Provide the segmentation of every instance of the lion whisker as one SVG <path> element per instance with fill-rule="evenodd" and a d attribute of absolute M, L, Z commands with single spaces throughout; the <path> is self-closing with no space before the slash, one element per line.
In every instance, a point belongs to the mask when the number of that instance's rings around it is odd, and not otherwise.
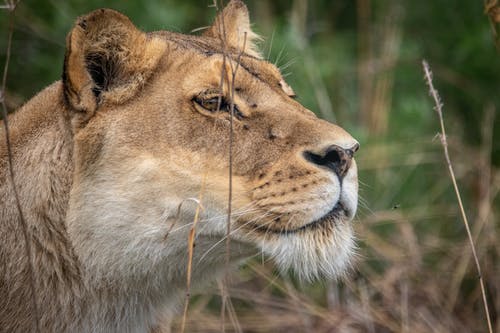
<path fill-rule="evenodd" d="M 234 229 L 232 229 L 230 233 L 225 235 L 218 241 L 212 246 L 208 249 L 206 251 L 200 258 L 198 262 L 198 264 L 208 255 L 210 251 L 211 251 L 221 243 L 225 240 L 227 239 L 227 237 L 232 235 L 246 226 L 252 223 L 254 223 L 272 214 L 266 212 L 260 216 L 249 220 L 243 224 Z M 246 233 L 247 236 L 250 233 Z M 256 229 L 251 229 L 254 230 Z"/>

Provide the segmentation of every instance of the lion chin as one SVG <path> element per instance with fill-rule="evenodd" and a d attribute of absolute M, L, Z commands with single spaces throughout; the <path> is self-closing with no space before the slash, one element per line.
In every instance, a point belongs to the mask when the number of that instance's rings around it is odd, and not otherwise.
<path fill-rule="evenodd" d="M 202 288 L 222 274 L 229 263 L 233 268 L 256 253 L 266 253 L 283 272 L 291 270 L 304 281 L 342 276 L 351 265 L 355 244 L 352 226 L 358 199 L 357 167 L 354 157 L 359 143 L 341 127 L 318 118 L 295 99 L 295 94 L 276 66 L 263 59 L 257 45 L 258 36 L 251 30 L 247 7 L 239 0 L 232 0 L 216 18 L 214 24 L 197 36 L 161 31 L 147 33 L 140 30 L 124 15 L 109 9 L 100 9 L 78 18 L 67 37 L 62 78 L 39 93 L 10 117 L 12 158 L 17 187 L 33 254 L 31 261 L 26 258 L 20 219 L 8 170 L 9 160 L 5 142 L 0 142 L 0 268 L 0 330 L 10 332 L 31 332 L 35 321 L 46 332 L 158 332 L 181 304 L 189 277 L 194 288 Z M 194 235 L 195 246 L 191 258 L 188 240 Z M 36 279 L 30 284 L 29 261 Z"/>

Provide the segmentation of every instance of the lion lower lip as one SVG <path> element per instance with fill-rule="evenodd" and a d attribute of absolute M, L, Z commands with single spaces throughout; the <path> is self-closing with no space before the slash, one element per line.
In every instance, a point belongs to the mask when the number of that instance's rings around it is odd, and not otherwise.
<path fill-rule="evenodd" d="M 342 216 L 349 216 L 349 212 L 347 208 L 339 201 L 331 210 L 322 217 L 318 219 L 300 227 L 293 229 L 278 229 L 263 227 L 255 227 L 254 230 L 262 231 L 262 232 L 282 235 L 291 234 L 306 230 L 311 230 L 321 226 L 326 223 L 337 224 L 338 221 L 342 219 Z"/>
<path fill-rule="evenodd" d="M 292 232 L 316 227 L 325 223 L 330 222 L 334 224 L 341 218 L 341 215 L 345 215 L 348 216 L 348 212 L 344 205 L 339 201 L 329 212 L 319 219 L 305 225 L 296 229 L 292 230 Z"/>

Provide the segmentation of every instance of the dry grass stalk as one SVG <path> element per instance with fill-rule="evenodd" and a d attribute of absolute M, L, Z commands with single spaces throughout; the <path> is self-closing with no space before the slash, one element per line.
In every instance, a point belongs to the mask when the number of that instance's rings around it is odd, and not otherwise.
<path fill-rule="evenodd" d="M 358 79 L 359 111 L 360 120 L 366 129 L 370 127 L 370 118 L 373 96 L 373 73 L 372 69 L 373 51 L 371 44 L 372 43 L 371 20 L 371 0 L 357 0 L 356 4 L 358 28 L 357 30 L 359 35 L 358 40 L 358 48 L 359 58 L 357 71 Z"/>
<path fill-rule="evenodd" d="M 232 185 L 233 163 L 233 143 L 234 107 L 235 79 L 240 63 L 241 56 L 244 52 L 246 44 L 247 35 L 245 31 L 242 47 L 236 61 L 236 66 L 233 66 L 233 62 L 230 62 L 231 71 L 230 90 L 230 111 L 229 154 L 229 182 L 228 205 L 227 219 L 226 238 L 225 279 L 227 283 L 228 278 L 230 254 L 230 240 L 231 226 L 232 204 Z M 229 309 L 233 309 L 230 315 L 233 314 L 232 319 L 236 327 L 239 327 L 236 316 L 232 305 L 230 299 L 225 291 L 225 287 L 228 283 L 222 284 L 223 298 L 221 313 L 222 315 L 222 332 L 224 332 L 224 316 L 226 303 L 228 303 Z M 224 56 L 226 56 L 226 49 L 224 46 Z M 225 29 L 224 31 L 224 39 L 225 37 Z"/>
<path fill-rule="evenodd" d="M 426 82 L 429 88 L 429 92 L 434 100 L 435 106 L 435 110 L 438 114 L 440 123 L 441 131 L 439 135 L 443 149 L 447 165 L 453 185 L 458 202 L 464 224 L 469 240 L 472 253 L 475 263 L 478 275 L 484 307 L 489 333 L 493 333 L 488 304 L 480 265 L 472 235 L 462 202 L 460 192 L 456 180 L 454 172 L 449 155 L 448 146 L 442 111 L 442 107 L 443 105 L 436 89 L 434 88 L 432 80 L 432 73 L 428 64 L 424 59 L 422 62 Z"/>
<path fill-rule="evenodd" d="M 233 133 L 235 81 L 236 75 L 238 71 L 240 60 L 245 50 L 247 39 L 247 35 L 245 31 L 244 35 L 243 42 L 234 67 L 233 62 L 229 61 L 231 72 L 231 77 L 227 74 L 226 67 L 228 55 L 227 46 L 227 38 L 225 24 L 224 15 L 220 15 L 220 23 L 218 27 L 221 40 L 223 60 L 221 72 L 220 89 L 221 93 L 223 90 L 224 81 L 228 82 L 230 91 L 229 95 L 230 119 L 229 142 L 228 152 L 229 158 L 229 182 L 228 205 L 227 218 L 226 241 L 225 275 L 224 279 L 226 283 L 228 279 L 230 252 L 230 240 L 231 226 L 232 204 L 233 191 L 232 187 L 233 163 L 233 139 L 234 131 Z M 220 284 L 222 300 L 221 313 L 221 331 L 225 333 L 225 324 L 226 302 L 229 308 L 231 320 L 238 329 L 239 325 L 233 307 L 227 293 L 226 287 L 227 283 Z M 219 13 L 219 7 L 216 0 L 214 0 L 212 6 L 216 8 L 216 12 Z M 217 110 L 219 111 L 222 103 L 222 95 L 219 98 Z"/>
<path fill-rule="evenodd" d="M 307 34 L 307 24 L 308 2 L 307 0 L 294 0 L 291 16 L 291 23 L 296 32 L 293 34 L 295 44 L 300 50 L 304 63 L 305 72 L 310 83 L 316 100 L 318 105 L 318 111 L 322 118 L 334 122 L 336 121 L 336 119 L 331 100 L 327 87 L 322 77 L 317 65 L 317 61 L 314 57 L 309 44 Z M 281 51 L 274 65 L 278 66 L 279 59 L 281 55 Z M 289 65 L 285 65 L 282 67 L 286 67 Z"/>
<path fill-rule="evenodd" d="M 165 235 L 163 239 L 165 241 L 167 241 L 168 237 L 176 224 L 178 222 L 180 218 L 181 210 L 185 202 L 191 201 L 197 204 L 203 210 L 204 210 L 203 206 L 200 201 L 196 198 L 189 198 L 185 199 L 178 205 L 177 210 L 176 216 L 174 220 L 171 224 Z M 200 195 L 201 197 L 201 192 Z"/>
<path fill-rule="evenodd" d="M 400 49 L 402 37 L 402 27 L 401 22 L 403 18 L 403 10 L 399 5 L 392 3 L 388 6 L 387 20 L 382 29 L 380 38 L 381 48 L 376 58 L 383 59 L 376 67 L 370 69 L 375 72 L 370 75 L 375 76 L 372 89 L 372 99 L 368 108 L 369 117 L 368 126 L 370 133 L 376 136 L 382 136 L 387 134 L 389 123 L 389 114 L 391 109 L 393 88 L 395 77 L 395 70 L 396 64 L 400 56 Z M 367 59 L 372 63 L 376 61 L 375 59 Z M 361 75 L 366 75 L 366 73 L 361 73 Z"/>
<path fill-rule="evenodd" d="M 0 92 L 0 103 L 2 104 L 3 122 L 5 133 L 5 138 L 7 149 L 8 161 L 10 177 L 16 202 L 17 209 L 19 214 L 19 220 L 25 244 L 26 259 L 28 267 L 30 288 L 31 288 L 32 307 L 34 322 L 33 324 L 35 332 L 40 332 L 40 329 L 38 305 L 35 289 L 35 282 L 34 269 L 32 265 L 32 260 L 33 256 L 29 237 L 27 229 L 27 224 L 23 214 L 19 196 L 15 182 L 15 172 L 13 166 L 13 159 L 10 140 L 9 125 L 7 114 L 7 108 L 5 99 L 6 83 L 11 51 L 14 25 L 14 14 L 19 1 L 6 1 L 6 5 L 1 8 L 9 10 L 10 19 L 6 56 Z"/>
<path fill-rule="evenodd" d="M 487 225 L 492 211 L 493 199 L 491 187 L 492 169 L 491 153 L 493 146 L 493 136 L 494 116 L 495 108 L 493 104 L 489 103 L 485 108 L 485 113 L 483 121 L 483 127 L 482 140 L 483 144 L 480 150 L 478 159 L 479 161 L 478 170 L 481 170 L 481 176 L 479 182 L 478 214 L 474 222 L 474 226 L 472 233 L 474 241 L 477 242 L 480 234 Z M 467 254 L 469 250 L 467 244 L 464 244 L 460 260 L 450 284 L 447 308 L 451 311 L 458 300 L 460 289 L 460 285 L 463 281 L 467 271 L 471 258 Z M 491 234 L 492 230 L 488 230 L 486 234 Z"/>
<path fill-rule="evenodd" d="M 226 265 L 228 267 L 229 257 L 229 247 L 230 219 L 232 204 L 232 151 L 233 129 L 233 121 L 232 114 L 231 112 L 230 123 L 230 127 L 229 162 L 229 183 L 228 206 L 228 212 L 226 236 Z M 227 53 L 226 49 L 227 47 L 227 42 L 224 15 L 221 15 L 220 23 L 218 27 L 221 40 L 223 59 L 220 81 L 220 91 L 223 92 L 224 80 L 227 75 L 226 69 Z M 221 332 L 225 332 L 225 318 L 227 297 L 226 292 L 225 283 L 220 284 L 222 302 L 220 315 L 221 319 Z M 217 0 L 213 0 L 213 5 L 216 9 L 217 15 L 221 11 L 218 9 L 223 7 L 222 0 L 220 8 L 217 4 Z M 219 111 L 222 104 L 222 96 L 219 96 L 217 111 Z M 226 274 L 228 270 L 226 266 Z M 230 103 L 233 104 L 231 99 Z"/>
<path fill-rule="evenodd" d="M 186 290 L 185 301 L 183 314 L 181 328 L 181 332 L 183 333 L 185 329 L 185 325 L 186 321 L 190 298 L 191 281 L 192 269 L 192 263 L 194 247 L 195 235 L 196 229 L 199 219 L 200 211 L 203 210 L 203 206 L 201 204 L 203 198 L 203 194 L 205 189 L 206 179 L 207 174 L 205 173 L 200 191 L 199 197 L 196 201 L 197 201 L 197 210 L 196 208 L 193 224 L 190 230 L 188 238 L 188 263 L 187 267 Z M 179 204 L 179 209 L 178 213 L 179 215 L 182 202 L 180 206 Z M 175 222 L 174 220 L 170 229 L 171 229 Z"/>
<path fill-rule="evenodd" d="M 220 15 L 219 34 L 221 40 L 223 60 L 221 71 L 220 84 L 220 90 L 222 93 L 224 86 L 224 82 L 227 81 L 229 85 L 230 95 L 230 123 L 228 155 L 229 155 L 229 183 L 228 204 L 226 238 L 225 276 L 224 281 L 228 279 L 227 275 L 229 270 L 230 248 L 230 242 L 232 206 L 232 195 L 233 153 L 233 128 L 234 108 L 235 78 L 238 70 L 241 57 L 245 51 L 247 36 L 245 31 L 243 40 L 243 44 L 236 61 L 236 67 L 230 60 L 231 75 L 227 72 L 226 67 L 228 57 L 226 32 L 224 19 L 224 15 Z M 188 249 L 188 266 L 186 299 L 184 309 L 181 325 L 181 333 L 185 330 L 189 300 L 193 251 L 195 235 L 195 228 L 198 221 L 199 208 L 201 207 L 202 192 L 201 192 L 193 226 L 190 231 Z M 226 306 L 229 310 L 230 319 L 237 331 L 242 331 L 236 317 L 236 313 L 227 294 L 226 283 L 221 283 L 219 286 L 221 290 L 222 301 L 221 312 L 221 331 L 225 333 L 225 320 Z M 217 0 L 213 0 L 213 3 L 208 7 L 214 7 L 218 15 L 220 13 L 219 8 L 224 7 L 218 5 Z M 217 111 L 219 111 L 222 104 L 222 96 L 219 96 Z"/>

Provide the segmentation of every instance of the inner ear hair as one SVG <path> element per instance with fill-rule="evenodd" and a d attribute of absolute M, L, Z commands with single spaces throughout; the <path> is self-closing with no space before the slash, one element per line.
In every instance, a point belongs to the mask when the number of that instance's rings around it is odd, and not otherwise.
<path fill-rule="evenodd" d="M 113 59 L 108 57 L 104 54 L 100 53 L 91 53 L 87 55 L 86 54 L 85 59 L 86 67 L 95 85 L 92 87 L 92 91 L 95 97 L 99 99 L 102 91 L 107 91 L 110 85 L 110 80 L 114 72 L 114 68 L 117 64 Z"/>

